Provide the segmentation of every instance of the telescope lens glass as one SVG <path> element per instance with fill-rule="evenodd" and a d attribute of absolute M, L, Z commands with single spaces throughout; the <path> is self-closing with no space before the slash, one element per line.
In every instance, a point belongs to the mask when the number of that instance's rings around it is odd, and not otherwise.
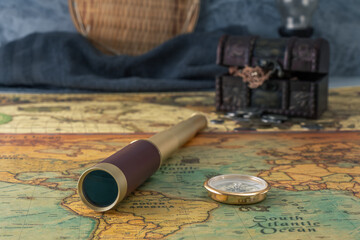
<path fill-rule="evenodd" d="M 118 189 L 117 184 L 114 178 L 108 173 L 104 171 L 100 170 L 95 170 L 86 175 L 83 181 L 83 193 L 88 202 L 89 202 L 95 206 L 100 207 L 107 207 L 115 202 L 118 194 Z"/>

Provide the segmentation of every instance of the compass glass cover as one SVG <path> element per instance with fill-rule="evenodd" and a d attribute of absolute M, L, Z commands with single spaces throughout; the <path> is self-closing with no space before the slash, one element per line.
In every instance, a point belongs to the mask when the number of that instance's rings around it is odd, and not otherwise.
<path fill-rule="evenodd" d="M 256 177 L 244 175 L 239 175 L 235 174 L 233 175 L 223 175 L 215 177 L 209 180 L 208 185 L 213 188 L 220 191 L 234 193 L 246 193 L 260 191 L 266 188 L 267 187 L 267 183 L 261 179 Z"/>

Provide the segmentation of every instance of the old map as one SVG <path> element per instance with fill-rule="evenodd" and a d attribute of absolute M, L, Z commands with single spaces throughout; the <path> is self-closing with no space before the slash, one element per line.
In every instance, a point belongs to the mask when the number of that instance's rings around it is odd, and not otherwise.
<path fill-rule="evenodd" d="M 75 189 L 78 177 L 83 170 L 113 153 L 135 139 L 148 138 L 153 133 L 164 129 L 185 118 L 195 111 L 203 111 L 210 119 L 219 117 L 211 109 L 211 93 L 161 94 L 89 95 L 23 95 L 5 94 L 1 96 L 0 120 L 0 239 L 271 239 L 360 239 L 360 157 L 359 106 L 340 104 L 342 99 L 359 94 L 353 89 L 333 92 L 331 108 L 319 122 L 325 123 L 325 129 L 332 130 L 342 129 L 354 131 L 307 131 L 295 123 L 287 130 L 298 130 L 293 133 L 279 131 L 277 127 L 260 129 L 256 131 L 236 133 L 232 131 L 236 123 L 210 124 L 206 132 L 199 135 L 175 154 L 139 189 L 114 210 L 105 213 L 97 213 L 82 205 Z M 234 206 L 217 203 L 208 198 L 202 184 L 209 177 L 227 173 L 239 173 L 259 176 L 267 180 L 272 186 L 267 199 L 263 202 L 254 205 Z M 343 115 L 336 115 L 341 110 Z"/>

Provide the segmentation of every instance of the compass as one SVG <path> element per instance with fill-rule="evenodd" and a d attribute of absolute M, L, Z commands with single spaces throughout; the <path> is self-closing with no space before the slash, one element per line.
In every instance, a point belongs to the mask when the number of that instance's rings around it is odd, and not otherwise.
<path fill-rule="evenodd" d="M 253 176 L 248 175 L 234 174 L 228 174 L 226 175 L 221 175 L 213 177 L 204 182 L 204 186 L 207 190 L 209 195 L 213 200 L 224 203 L 231 204 L 251 204 L 259 202 L 265 199 L 270 186 L 266 181 L 261 178 Z"/>

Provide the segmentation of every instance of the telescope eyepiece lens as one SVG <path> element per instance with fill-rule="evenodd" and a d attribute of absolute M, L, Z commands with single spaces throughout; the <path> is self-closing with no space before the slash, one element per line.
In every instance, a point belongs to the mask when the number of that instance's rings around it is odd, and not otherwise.
<path fill-rule="evenodd" d="M 105 207 L 109 206 L 115 202 L 117 198 L 118 194 L 118 186 L 116 181 L 112 175 L 105 171 L 101 170 L 95 170 L 87 174 L 84 179 L 82 189 L 84 196 L 89 203 L 97 207 Z"/>

